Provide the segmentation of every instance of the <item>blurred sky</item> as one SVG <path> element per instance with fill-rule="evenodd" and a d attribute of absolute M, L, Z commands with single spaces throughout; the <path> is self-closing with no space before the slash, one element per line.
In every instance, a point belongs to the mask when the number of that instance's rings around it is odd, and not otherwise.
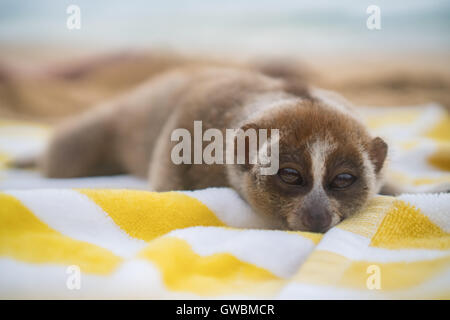
<path fill-rule="evenodd" d="M 184 0 L 152 1 L 136 0 L 132 1 L 80 0 L 0 0 L 0 46 L 11 44 L 25 44 L 73 46 L 95 49 L 122 47 L 149 47 L 160 46 L 185 50 L 240 53 L 244 52 L 273 53 L 290 51 L 299 52 L 334 53 L 367 51 L 372 52 L 411 51 L 418 52 L 450 52 L 450 0 L 390 0 L 377 1 L 355 0 L 324 1 L 276 0 Z M 366 10 L 369 5 L 378 5 L 381 9 L 381 31 L 372 31 L 366 28 L 367 15 Z M 71 3 L 81 7 L 81 30 L 70 30 L 66 28 L 67 8 Z"/>

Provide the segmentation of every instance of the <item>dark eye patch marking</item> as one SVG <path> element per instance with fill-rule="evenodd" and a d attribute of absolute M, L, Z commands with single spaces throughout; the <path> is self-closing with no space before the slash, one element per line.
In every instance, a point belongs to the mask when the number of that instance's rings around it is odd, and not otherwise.
<path fill-rule="evenodd" d="M 300 172 L 295 169 L 291 168 L 282 168 L 278 170 L 278 175 L 283 182 L 290 185 L 297 185 L 299 186 L 304 184 L 304 180 Z"/>
<path fill-rule="evenodd" d="M 369 188 L 363 160 L 361 152 L 357 148 L 357 146 L 346 144 L 339 146 L 335 151 L 328 155 L 326 160 L 327 164 L 326 173 L 323 182 L 324 189 L 328 195 L 336 201 L 336 206 L 340 213 L 345 217 L 359 208 L 366 202 L 369 192 Z"/>
<path fill-rule="evenodd" d="M 301 184 L 289 184 L 282 180 L 281 176 L 278 174 L 265 177 L 265 189 L 275 197 L 280 197 L 288 199 L 295 197 L 297 198 L 308 193 L 312 189 L 313 181 L 311 174 L 311 159 L 306 150 L 306 145 L 297 146 L 299 145 L 280 145 L 280 170 L 284 168 L 290 168 L 296 170 L 301 176 L 302 181 Z M 301 183 L 298 179 L 295 183 Z M 278 172 L 285 177 L 284 173 Z"/>
<path fill-rule="evenodd" d="M 339 174 L 333 179 L 329 185 L 330 189 L 341 190 L 351 186 L 356 180 L 357 178 L 354 176 L 348 173 L 343 173 Z"/>

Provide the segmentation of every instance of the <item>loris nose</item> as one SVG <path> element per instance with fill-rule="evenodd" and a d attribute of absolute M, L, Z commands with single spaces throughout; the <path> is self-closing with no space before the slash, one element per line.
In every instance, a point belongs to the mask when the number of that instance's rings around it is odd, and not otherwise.
<path fill-rule="evenodd" d="M 302 221 L 305 227 L 307 227 L 310 231 L 317 232 L 321 232 L 325 231 L 325 229 L 329 227 L 331 223 L 331 215 L 326 207 L 318 206 L 314 208 L 303 208 Z"/>

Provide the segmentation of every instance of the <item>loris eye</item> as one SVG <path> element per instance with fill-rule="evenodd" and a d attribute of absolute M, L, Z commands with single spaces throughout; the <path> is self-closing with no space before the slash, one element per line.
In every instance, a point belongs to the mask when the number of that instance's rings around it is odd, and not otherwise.
<path fill-rule="evenodd" d="M 333 180 L 330 185 L 330 188 L 335 189 L 342 189 L 346 188 L 350 186 L 356 181 L 356 177 L 350 174 L 344 173 L 336 176 Z"/>
<path fill-rule="evenodd" d="M 290 168 L 283 168 L 278 171 L 278 175 L 282 181 L 288 184 L 293 185 L 302 185 L 303 183 L 303 179 L 301 175 L 297 170 Z"/>

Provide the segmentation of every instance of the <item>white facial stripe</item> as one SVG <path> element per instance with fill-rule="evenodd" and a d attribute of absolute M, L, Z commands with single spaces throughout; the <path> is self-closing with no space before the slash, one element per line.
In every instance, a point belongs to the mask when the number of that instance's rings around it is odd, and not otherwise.
<path fill-rule="evenodd" d="M 328 155 L 336 149 L 336 144 L 329 139 L 324 140 L 318 140 L 312 143 L 313 144 L 309 147 L 311 158 L 312 171 L 313 181 L 313 188 L 312 192 L 323 191 L 323 185 L 322 187 L 323 178 L 325 174 L 326 170 L 326 160 Z"/>
<path fill-rule="evenodd" d="M 368 153 L 361 148 L 362 159 L 363 159 L 364 172 L 366 176 L 366 180 L 368 185 L 369 190 L 369 194 L 370 194 L 374 193 L 379 191 L 375 189 L 379 186 L 376 185 L 377 181 L 375 174 L 375 168 L 372 162 L 369 157 Z"/>

